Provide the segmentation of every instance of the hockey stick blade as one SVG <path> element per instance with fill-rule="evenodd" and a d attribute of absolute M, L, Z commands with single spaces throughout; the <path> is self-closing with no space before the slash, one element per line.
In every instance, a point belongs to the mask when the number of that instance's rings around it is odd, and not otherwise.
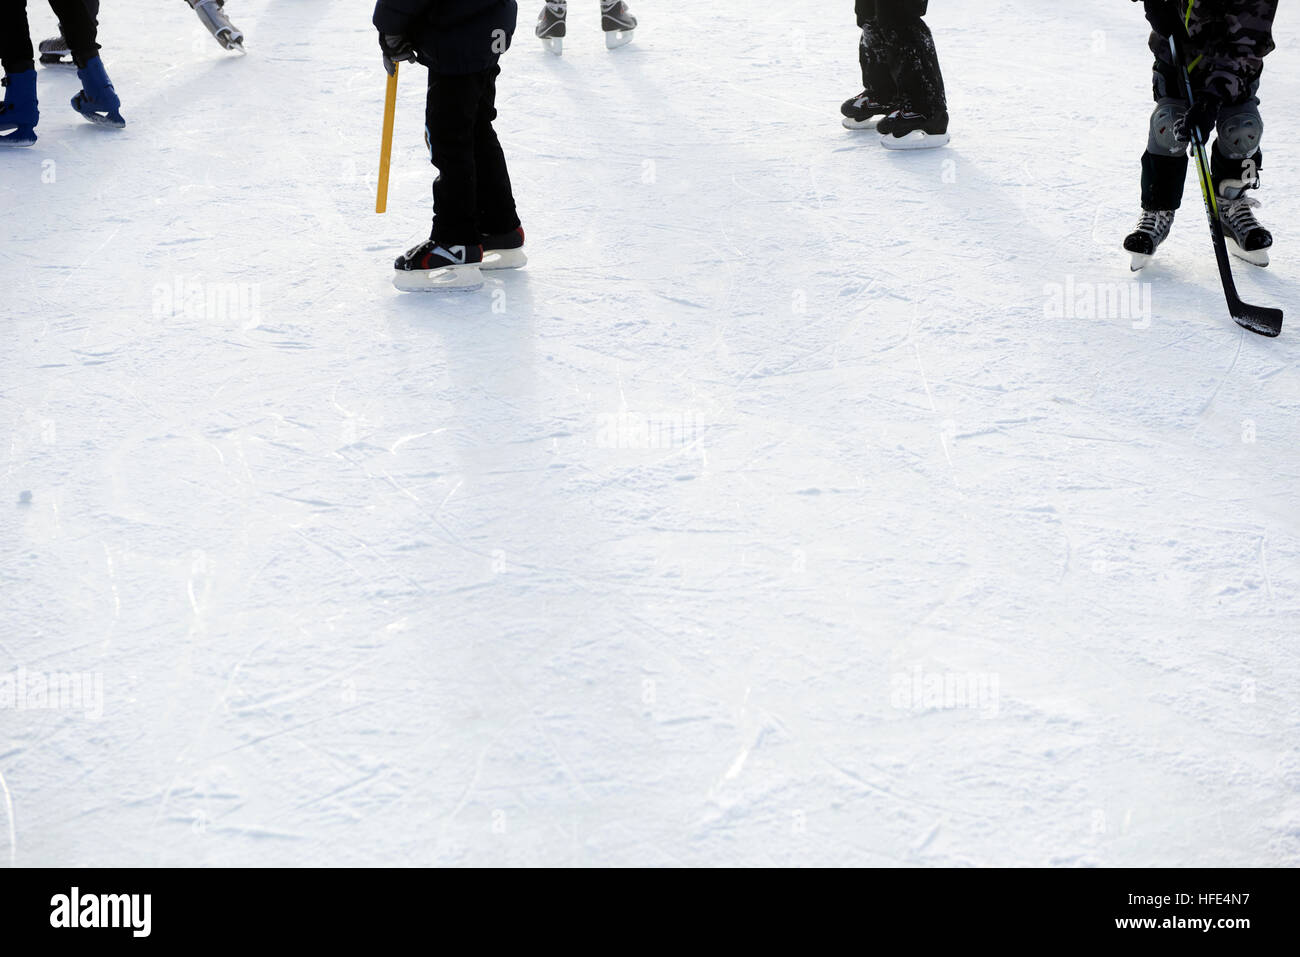
<path fill-rule="evenodd" d="M 1283 311 L 1279 309 L 1248 304 L 1237 298 L 1235 302 L 1230 300 L 1229 305 L 1230 311 L 1237 324 L 1250 331 L 1266 337 L 1274 338 L 1280 335 L 1284 316 Z"/>

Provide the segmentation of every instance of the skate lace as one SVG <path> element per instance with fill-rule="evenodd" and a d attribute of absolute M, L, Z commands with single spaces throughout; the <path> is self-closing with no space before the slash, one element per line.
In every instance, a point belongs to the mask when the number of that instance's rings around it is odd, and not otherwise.
<path fill-rule="evenodd" d="M 1229 201 L 1219 209 L 1221 217 L 1237 234 L 1243 234 L 1261 226 L 1251 210 L 1261 205 L 1259 200 L 1244 196 L 1237 199 Z"/>
<path fill-rule="evenodd" d="M 1136 227 L 1137 231 L 1147 233 L 1155 236 L 1167 231 L 1173 219 L 1172 215 L 1167 211 L 1158 211 L 1144 210 Z"/>

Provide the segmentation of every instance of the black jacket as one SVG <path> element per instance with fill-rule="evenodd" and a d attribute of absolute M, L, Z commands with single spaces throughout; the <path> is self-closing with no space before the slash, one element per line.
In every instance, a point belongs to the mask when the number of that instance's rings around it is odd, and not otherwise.
<path fill-rule="evenodd" d="M 420 60 L 435 73 L 464 74 L 479 72 L 494 66 L 510 44 L 516 27 L 518 10 L 516 0 L 377 0 L 372 22 L 382 34 L 403 36 L 416 48 Z"/>

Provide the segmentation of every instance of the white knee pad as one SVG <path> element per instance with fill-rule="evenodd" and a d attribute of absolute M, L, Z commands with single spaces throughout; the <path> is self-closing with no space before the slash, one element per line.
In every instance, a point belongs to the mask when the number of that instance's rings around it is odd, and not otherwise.
<path fill-rule="evenodd" d="M 1217 142 L 1219 151 L 1228 159 L 1241 160 L 1254 156 L 1259 149 L 1263 131 L 1263 122 L 1257 106 L 1251 102 L 1237 106 L 1225 108 L 1219 115 L 1217 125 L 1218 138 Z"/>
<path fill-rule="evenodd" d="M 1176 132 L 1183 124 L 1187 109 L 1186 103 L 1181 100 L 1169 98 L 1159 100 L 1151 116 L 1148 152 L 1159 155 L 1176 156 L 1185 154 L 1187 148 L 1185 143 L 1178 140 Z"/>

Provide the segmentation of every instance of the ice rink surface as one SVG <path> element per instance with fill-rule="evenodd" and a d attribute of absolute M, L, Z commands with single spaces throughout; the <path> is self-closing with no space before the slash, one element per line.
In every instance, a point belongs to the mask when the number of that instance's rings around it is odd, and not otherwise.
<path fill-rule="evenodd" d="M 422 141 L 423 69 L 403 71 L 389 214 L 372 213 L 384 79 L 366 2 L 229 0 L 250 55 L 224 54 L 180 0 L 121 0 L 105 9 L 101 43 L 129 125 L 120 135 L 89 126 L 65 105 L 79 86 L 71 70 L 42 70 L 40 143 L 0 156 L 4 353 L 0 363 L 0 676 L 12 693 L 0 717 L 0 861 L 22 865 L 451 864 L 698 865 L 1300 865 L 1300 375 L 1298 23 L 1284 4 L 1262 90 L 1267 130 L 1260 218 L 1278 234 L 1273 268 L 1236 268 L 1245 298 L 1292 310 L 1280 340 L 1252 337 L 1226 317 L 1194 178 L 1172 237 L 1148 272 L 1132 278 L 1118 243 L 1135 221 L 1151 91 L 1144 21 L 1132 3 L 1025 0 L 931 4 L 954 117 L 950 149 L 896 155 L 839 126 L 838 103 L 859 89 L 850 3 L 636 0 L 636 43 L 607 53 L 593 0 L 574 0 L 565 57 L 545 55 L 530 33 L 540 2 L 522 4 L 518 41 L 503 63 L 498 127 L 512 165 L 532 263 L 469 294 L 402 296 L 390 287 L 391 258 L 427 235 L 430 170 Z M 82 702 L 36 697 L 31 682 L 87 675 Z M 29 3 L 35 35 L 53 32 L 48 7 Z"/>

